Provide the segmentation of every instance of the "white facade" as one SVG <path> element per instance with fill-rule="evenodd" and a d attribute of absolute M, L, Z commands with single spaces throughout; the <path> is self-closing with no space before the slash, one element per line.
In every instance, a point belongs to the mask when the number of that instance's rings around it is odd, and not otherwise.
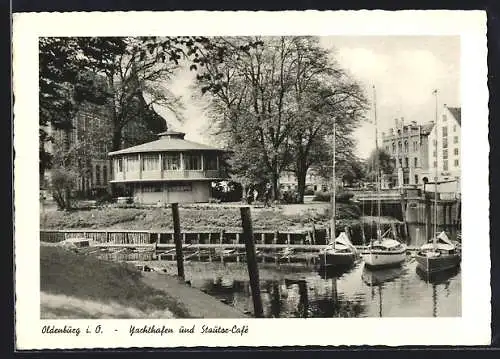
<path fill-rule="evenodd" d="M 452 181 L 456 180 L 460 183 L 461 169 L 461 127 L 460 108 L 450 108 L 445 105 L 438 115 L 438 119 L 437 123 L 431 131 L 429 135 L 429 146 L 428 153 L 429 169 L 425 174 L 430 182 L 433 182 L 436 175 L 437 168 L 437 181 Z"/>

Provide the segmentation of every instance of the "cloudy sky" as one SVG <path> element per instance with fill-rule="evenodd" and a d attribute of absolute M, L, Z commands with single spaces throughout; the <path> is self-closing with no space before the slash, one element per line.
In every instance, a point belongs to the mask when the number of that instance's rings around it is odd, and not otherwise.
<path fill-rule="evenodd" d="M 377 107 L 377 115 L 379 132 L 387 131 L 394 123 L 394 119 L 403 117 L 405 122 L 413 121 L 424 123 L 435 119 L 435 101 L 431 91 L 439 89 L 438 106 L 442 107 L 445 103 L 449 106 L 460 107 L 460 37 L 424 36 L 366 36 L 362 37 L 348 36 L 321 37 L 321 45 L 331 51 L 331 56 L 363 86 L 369 99 L 373 100 L 372 85 L 376 87 Z M 185 107 L 184 116 L 185 120 L 181 125 L 168 111 L 157 107 L 157 111 L 165 117 L 172 127 L 185 131 L 186 139 L 211 144 L 203 103 L 192 99 L 190 86 L 195 75 L 192 71 L 181 71 L 171 84 L 171 90 L 183 99 Z M 357 153 L 361 157 L 366 157 L 374 146 L 374 125 L 366 122 L 355 133 L 358 143 Z M 367 115 L 373 118 L 373 109 Z"/>

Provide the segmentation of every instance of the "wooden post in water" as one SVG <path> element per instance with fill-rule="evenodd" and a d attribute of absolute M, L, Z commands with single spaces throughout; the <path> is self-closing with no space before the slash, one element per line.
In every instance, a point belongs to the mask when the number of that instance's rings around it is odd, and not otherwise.
<path fill-rule="evenodd" d="M 426 194 L 425 201 L 425 217 L 426 239 L 425 243 L 426 242 L 431 238 L 432 234 L 431 212 L 431 203 L 430 199 Z"/>
<path fill-rule="evenodd" d="M 264 316 L 260 290 L 258 267 L 257 266 L 256 252 L 253 233 L 252 223 L 250 209 L 249 207 L 241 207 L 240 209 L 244 239 L 245 243 L 247 264 L 248 269 L 253 303 L 254 307 L 254 314 L 256 318 L 263 318 Z"/>
<path fill-rule="evenodd" d="M 239 244 L 240 235 L 241 234 L 237 233 L 235 235 L 236 244 Z M 237 253 L 238 253 L 236 260 L 238 264 L 240 261 L 240 256 L 239 249 L 237 249 Z"/>
<path fill-rule="evenodd" d="M 176 256 L 178 273 L 178 277 L 184 280 L 185 278 L 183 262 L 183 254 L 181 237 L 180 228 L 180 221 L 179 216 L 178 203 L 172 203 L 172 212 L 173 220 L 174 234 L 174 238 L 176 249 Z"/>
<path fill-rule="evenodd" d="M 223 242 L 223 232 L 220 232 L 219 244 L 220 246 L 220 257 L 221 263 L 224 263 L 224 259 Z"/>
<path fill-rule="evenodd" d="M 287 235 L 287 245 L 289 246 L 291 242 L 291 235 L 289 232 Z M 290 259 L 290 255 L 288 255 L 288 262 L 289 264 L 291 260 Z"/>
<path fill-rule="evenodd" d="M 277 231 L 274 233 L 273 244 L 277 244 L 279 236 L 279 231 Z M 278 257 L 277 253 L 278 253 L 276 249 L 273 249 L 275 261 L 275 264 L 278 264 Z"/>
<path fill-rule="evenodd" d="M 405 197 L 405 192 L 401 193 L 401 207 L 402 211 L 403 227 L 403 232 L 401 237 L 404 237 L 405 241 L 409 235 L 408 226 L 406 218 L 407 202 L 406 198 Z M 396 235 L 395 232 L 394 235 Z"/>
<path fill-rule="evenodd" d="M 453 208 L 453 203 L 449 205 L 448 210 L 448 222 L 450 230 L 450 234 L 452 238 L 455 238 L 455 232 L 456 228 L 453 222 L 452 210 Z"/>
<path fill-rule="evenodd" d="M 442 203 L 441 209 L 442 208 L 443 221 L 442 226 L 443 226 L 443 230 L 446 231 L 447 225 L 447 207 L 446 203 Z"/>

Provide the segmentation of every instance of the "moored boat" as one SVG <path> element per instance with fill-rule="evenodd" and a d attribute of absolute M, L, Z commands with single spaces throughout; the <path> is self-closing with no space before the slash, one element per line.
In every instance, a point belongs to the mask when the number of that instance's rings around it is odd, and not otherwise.
<path fill-rule="evenodd" d="M 372 269 L 400 266 L 405 261 L 406 257 L 407 246 L 394 239 L 396 237 L 396 233 L 392 233 L 392 238 L 387 235 L 392 231 L 390 230 L 383 234 L 382 235 L 380 219 L 382 214 L 381 207 L 381 197 L 380 193 L 381 189 L 381 179 L 382 175 L 381 171 L 378 142 L 378 134 L 376 110 L 376 103 L 375 86 L 374 89 L 374 114 L 375 136 L 375 153 L 377 157 L 374 163 L 376 169 L 377 197 L 377 210 L 376 237 L 371 240 L 367 248 L 367 252 L 363 256 L 366 266 Z"/>
<path fill-rule="evenodd" d="M 415 256 L 415 259 L 417 263 L 417 269 L 425 273 L 430 274 L 453 269 L 459 266 L 461 258 L 461 253 L 457 247 L 448 237 L 445 232 L 441 232 L 440 234 L 434 237 L 431 243 L 427 243 L 422 246 Z"/>
<path fill-rule="evenodd" d="M 354 265 L 354 264 L 359 257 L 359 253 L 349 239 L 345 232 L 343 232 L 331 243 L 329 248 L 327 248 L 319 254 L 319 263 L 320 267 L 333 268 L 343 268 L 347 269 Z"/>
<path fill-rule="evenodd" d="M 367 253 L 363 255 L 363 258 L 367 267 L 372 269 L 392 267 L 400 266 L 406 259 L 407 246 L 392 238 L 381 238 L 371 242 L 367 249 Z"/>

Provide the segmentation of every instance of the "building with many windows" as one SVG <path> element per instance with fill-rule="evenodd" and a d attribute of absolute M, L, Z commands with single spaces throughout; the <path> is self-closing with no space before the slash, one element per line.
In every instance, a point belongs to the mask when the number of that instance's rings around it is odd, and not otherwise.
<path fill-rule="evenodd" d="M 428 155 L 428 147 L 429 135 L 435 123 L 422 124 L 418 124 L 414 121 L 405 124 L 404 119 L 395 119 L 395 127 L 390 129 L 388 133 L 382 133 L 383 150 L 390 155 L 394 162 L 394 173 L 385 177 L 385 187 L 399 187 L 405 185 L 415 185 L 422 184 L 424 175 L 427 171 L 429 166 Z"/>
<path fill-rule="evenodd" d="M 429 147 L 428 160 L 430 165 L 425 174 L 432 183 L 437 171 L 437 179 L 441 182 L 446 181 L 455 182 L 459 182 L 461 174 L 461 157 L 460 153 L 461 131 L 461 108 L 457 107 L 449 107 L 444 105 L 438 119 L 437 125 L 432 130 L 429 135 Z"/>
<path fill-rule="evenodd" d="M 146 204 L 179 202 L 184 203 L 207 202 L 211 196 L 211 182 L 223 180 L 228 178 L 222 164 L 222 156 L 224 151 L 216 148 L 185 140 L 185 134 L 181 132 L 168 131 L 159 134 L 158 140 L 108 153 L 113 164 L 112 183 L 126 187 L 133 197 L 135 202 Z"/>

